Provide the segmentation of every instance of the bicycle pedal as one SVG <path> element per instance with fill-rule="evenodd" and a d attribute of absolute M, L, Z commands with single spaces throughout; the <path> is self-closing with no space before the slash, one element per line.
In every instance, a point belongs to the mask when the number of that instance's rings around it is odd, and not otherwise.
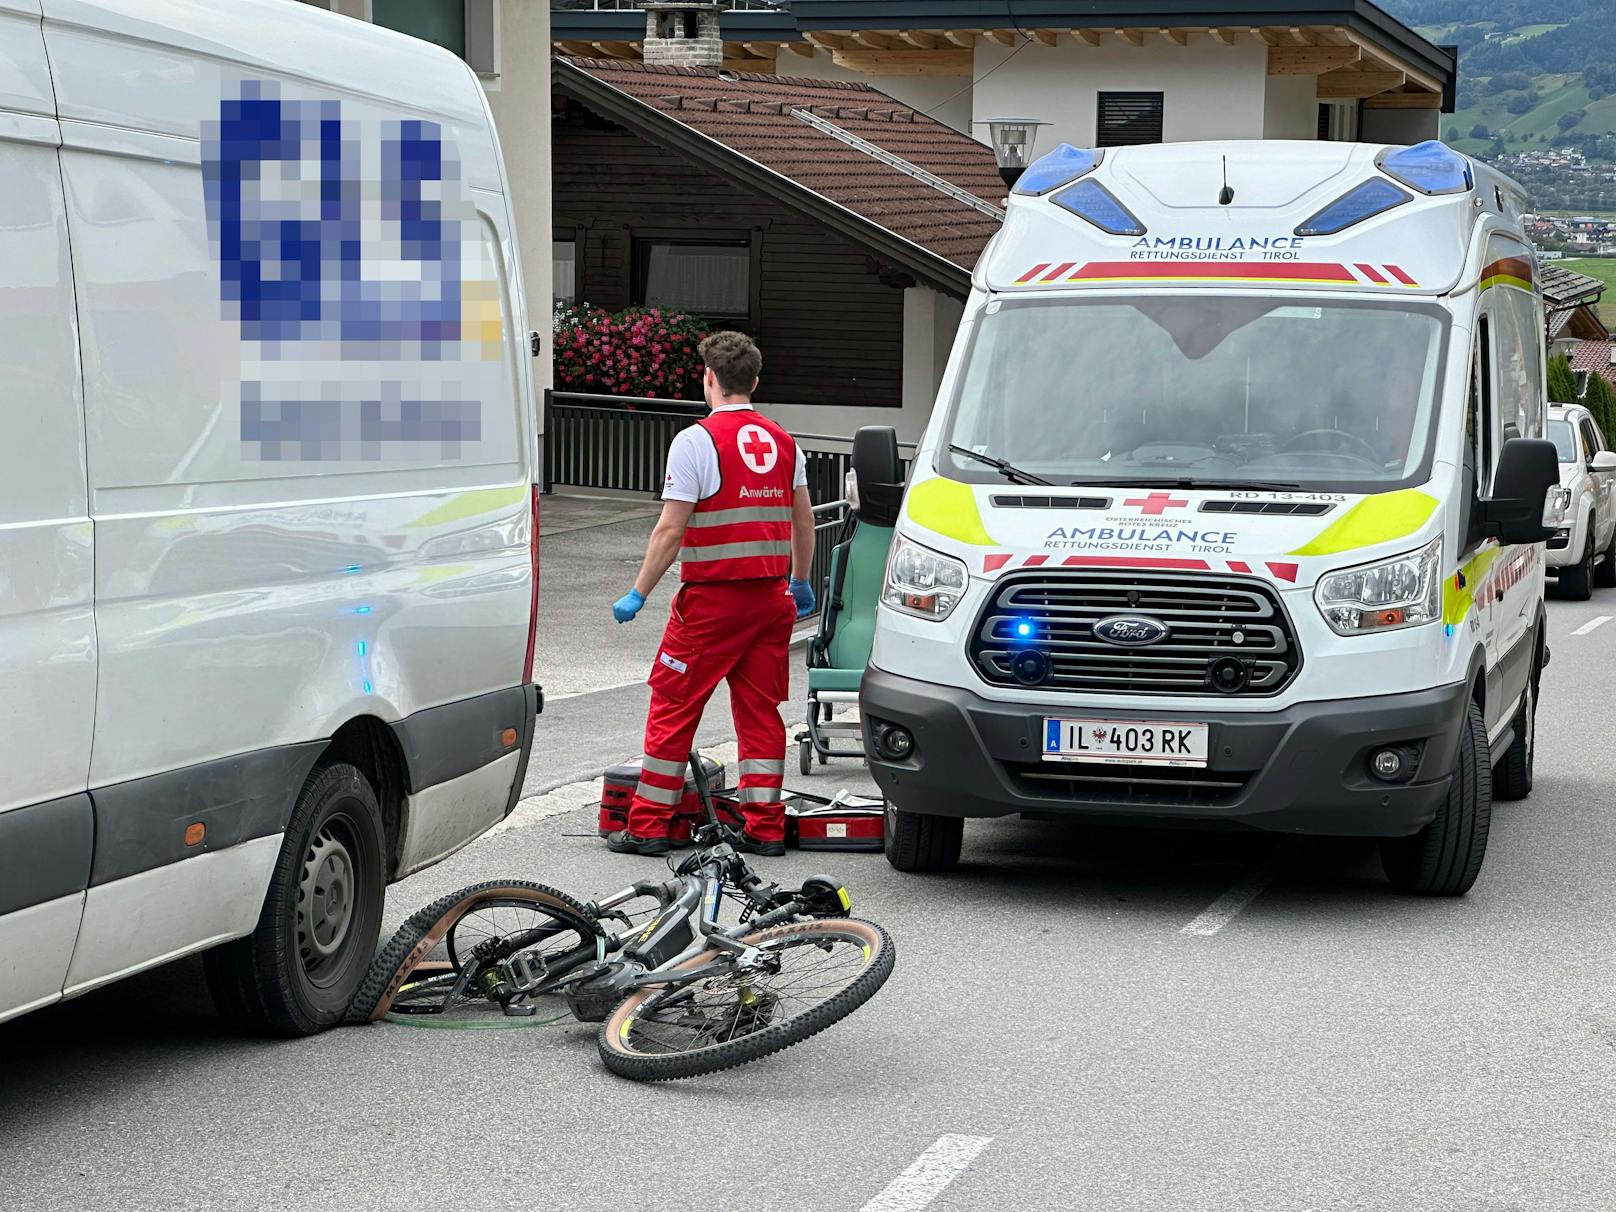
<path fill-rule="evenodd" d="M 507 965 L 511 982 L 518 992 L 526 992 L 538 986 L 547 977 L 547 968 L 542 959 L 529 953 L 519 953 L 508 958 Z"/>
<path fill-rule="evenodd" d="M 508 1017 L 531 1017 L 537 1014 L 537 1008 L 530 1005 L 521 1005 L 511 1004 L 504 1007 L 504 1014 Z"/>

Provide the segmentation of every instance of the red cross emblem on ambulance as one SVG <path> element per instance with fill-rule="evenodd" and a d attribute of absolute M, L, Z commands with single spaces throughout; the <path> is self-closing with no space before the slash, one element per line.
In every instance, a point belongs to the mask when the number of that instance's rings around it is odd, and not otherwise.
<path fill-rule="evenodd" d="M 1142 498 L 1133 498 L 1124 500 L 1124 506 L 1138 508 L 1146 515 L 1159 516 L 1167 509 L 1185 507 L 1190 503 L 1186 500 L 1173 498 L 1170 493 L 1160 492 L 1153 492 Z"/>

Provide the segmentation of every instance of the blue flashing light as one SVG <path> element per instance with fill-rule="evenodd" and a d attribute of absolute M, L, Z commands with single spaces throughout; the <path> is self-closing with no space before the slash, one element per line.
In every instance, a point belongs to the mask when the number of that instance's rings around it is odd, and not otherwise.
<path fill-rule="evenodd" d="M 1117 236 L 1142 236 L 1146 230 L 1140 222 L 1105 186 L 1094 180 L 1084 180 L 1054 195 L 1052 201 L 1109 234 Z"/>
<path fill-rule="evenodd" d="M 1389 182 L 1375 177 L 1358 185 L 1296 227 L 1295 234 L 1299 236 L 1317 236 L 1334 235 L 1360 222 L 1412 200 L 1412 196 Z"/>
<path fill-rule="evenodd" d="M 362 566 L 357 564 L 351 564 L 344 569 L 344 572 L 348 574 L 356 574 L 362 571 Z"/>
<path fill-rule="evenodd" d="M 372 684 L 369 680 L 363 681 L 363 692 L 368 695 L 372 693 L 373 689 Z"/>
<path fill-rule="evenodd" d="M 1016 183 L 1013 192 L 1020 195 L 1037 196 L 1072 182 L 1092 171 L 1102 162 L 1104 152 L 1075 148 L 1065 142 L 1027 166 Z"/>
<path fill-rule="evenodd" d="M 373 607 L 369 605 L 362 605 L 353 608 L 353 613 L 360 615 L 367 615 L 372 613 Z"/>
<path fill-rule="evenodd" d="M 1468 192 L 1473 188 L 1473 174 L 1469 160 L 1437 140 L 1428 140 L 1416 145 L 1384 152 L 1376 162 L 1380 170 L 1406 186 L 1428 195 Z"/>
<path fill-rule="evenodd" d="M 367 652 L 367 645 L 365 641 L 361 640 L 357 642 L 356 647 L 357 654 L 361 657 L 365 656 Z"/>
<path fill-rule="evenodd" d="M 1026 621 L 1022 621 L 1016 624 L 1015 630 L 1018 637 L 1027 638 L 1033 634 L 1033 628 L 1032 624 Z"/>

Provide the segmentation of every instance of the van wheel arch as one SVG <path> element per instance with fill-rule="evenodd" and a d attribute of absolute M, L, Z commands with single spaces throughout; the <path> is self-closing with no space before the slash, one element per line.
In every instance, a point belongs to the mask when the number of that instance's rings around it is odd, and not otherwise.
<path fill-rule="evenodd" d="M 376 716 L 360 716 L 348 721 L 334 733 L 321 758 L 322 763 L 345 762 L 355 766 L 366 775 L 378 799 L 384 830 L 387 881 L 392 882 L 398 870 L 402 843 L 403 808 L 408 786 L 403 749 L 392 727 Z"/>

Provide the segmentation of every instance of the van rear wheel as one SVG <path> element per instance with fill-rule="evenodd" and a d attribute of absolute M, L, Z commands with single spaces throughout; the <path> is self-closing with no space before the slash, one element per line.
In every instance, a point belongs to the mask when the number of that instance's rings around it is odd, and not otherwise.
<path fill-rule="evenodd" d="M 889 802 L 886 809 L 885 830 L 885 852 L 890 864 L 902 872 L 938 872 L 950 870 L 957 866 L 962 846 L 964 819 L 960 817 L 934 816 L 901 810 Z"/>
<path fill-rule="evenodd" d="M 1446 799 L 1431 822 L 1413 836 L 1381 839 L 1380 858 L 1390 884 L 1401 892 L 1431 896 L 1460 896 L 1469 891 L 1478 875 L 1487 849 L 1492 801 L 1492 771 L 1484 718 L 1474 699 L 1469 703 L 1452 780 Z"/>
<path fill-rule="evenodd" d="M 316 766 L 298 797 L 257 926 L 253 934 L 207 953 L 204 969 L 217 1006 L 227 1018 L 254 1031 L 290 1037 L 311 1035 L 341 1022 L 365 975 L 376 947 L 385 896 L 384 833 L 379 803 L 366 775 L 347 762 Z"/>

